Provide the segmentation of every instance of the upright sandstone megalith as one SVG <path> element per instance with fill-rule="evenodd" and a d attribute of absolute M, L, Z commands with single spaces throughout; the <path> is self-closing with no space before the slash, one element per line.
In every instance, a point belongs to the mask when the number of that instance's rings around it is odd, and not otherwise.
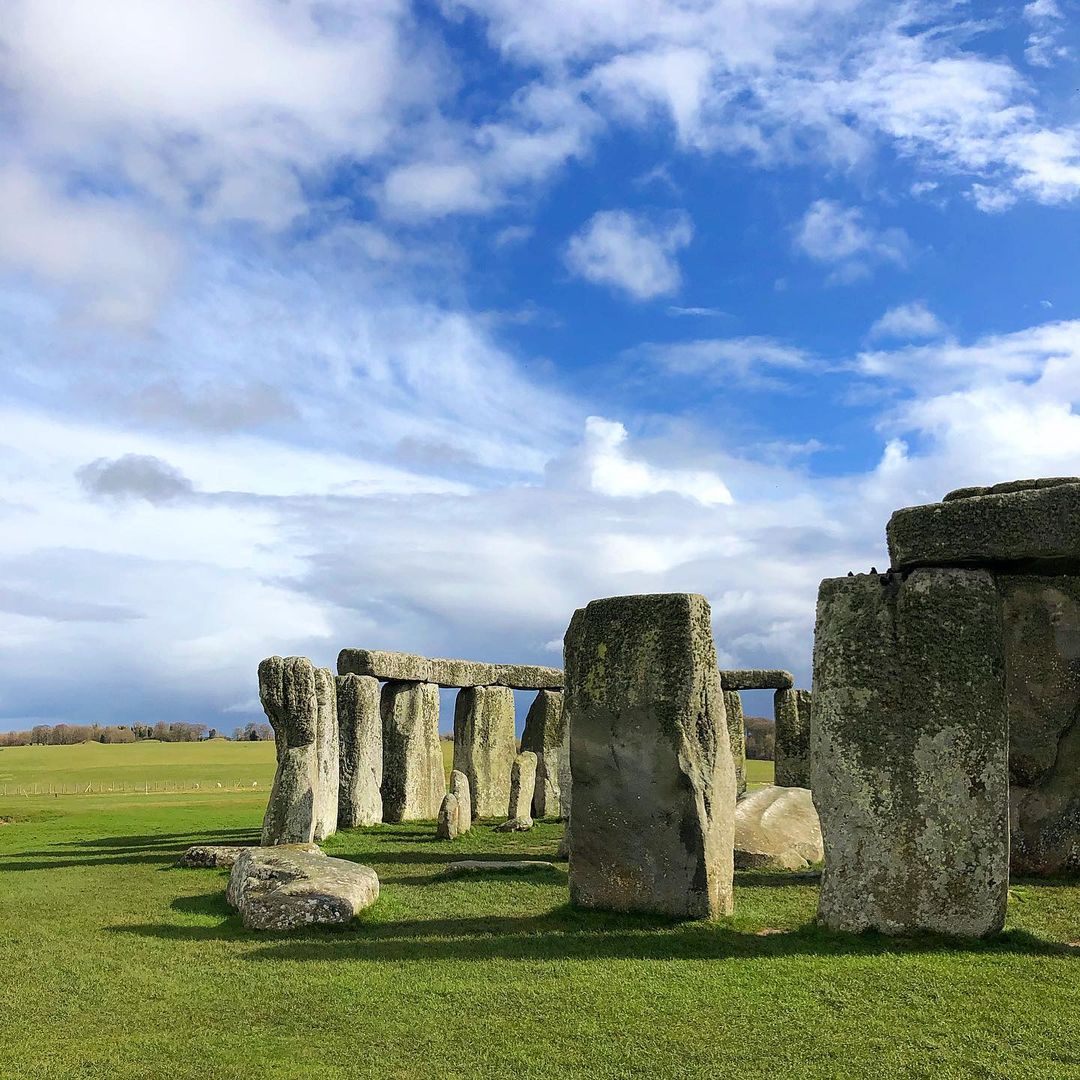
<path fill-rule="evenodd" d="M 457 801 L 460 831 L 464 833 L 469 831 L 472 826 L 472 813 L 471 792 L 467 778 L 464 773 L 459 770 L 452 770 L 449 783 L 449 793 L 454 795 Z"/>
<path fill-rule="evenodd" d="M 498 832 L 527 831 L 533 827 L 531 812 L 537 776 L 538 759 L 536 753 L 529 751 L 523 751 L 516 756 L 512 767 L 510 790 L 506 821 L 495 828 Z"/>
<path fill-rule="evenodd" d="M 571 753 L 574 808 L 569 822 L 569 883 L 572 902 L 584 907 L 660 913 L 678 917 L 709 918 L 732 911 L 733 845 L 736 783 L 707 601 L 695 594 L 665 594 L 598 599 L 574 614 L 564 641 L 566 709 L 572 726 Z"/>
<path fill-rule="evenodd" d="M 815 641 L 811 787 L 821 823 L 826 859 L 818 916 L 830 928 L 848 931 L 931 931 L 964 936 L 985 936 L 1003 928 L 1008 888 L 1008 736 L 1003 674 L 1004 658 L 999 600 L 991 575 L 980 570 L 920 569 L 906 577 L 873 574 L 825 580 L 820 587 Z"/>
<path fill-rule="evenodd" d="M 747 788 L 746 772 L 746 745 L 745 722 L 740 692 L 724 690 L 723 695 L 727 727 L 735 771 L 737 796 L 741 796 Z"/>
<path fill-rule="evenodd" d="M 454 769 L 464 773 L 469 781 L 473 817 L 502 817 L 505 813 L 510 791 L 510 775 L 517 749 L 513 690 L 504 686 L 478 686 L 461 689 L 456 697 L 454 723 Z"/>
<path fill-rule="evenodd" d="M 382 821 L 382 722 L 380 710 L 380 685 L 374 677 L 347 674 L 336 677 L 339 737 L 339 766 L 338 825 L 342 828 L 373 825 Z"/>
<path fill-rule="evenodd" d="M 334 673 L 329 668 L 315 668 L 315 686 L 317 705 L 317 731 L 316 735 L 317 779 L 315 794 L 315 822 L 314 841 L 321 841 L 334 834 L 337 828 L 339 793 L 339 740 L 336 685 Z"/>
<path fill-rule="evenodd" d="M 274 730 L 277 753 L 277 768 L 264 818 L 261 841 L 263 845 L 310 843 L 314 840 L 316 821 L 316 793 L 319 775 L 316 744 L 319 706 L 316 690 L 316 670 L 308 658 L 272 656 L 261 661 L 258 670 L 260 700 Z"/>
<path fill-rule="evenodd" d="M 775 769 L 774 781 L 777 786 L 805 788 L 810 787 L 810 727 L 812 694 L 807 690 L 781 689 L 774 693 L 775 741 L 774 759 Z"/>
<path fill-rule="evenodd" d="M 382 785 L 383 819 L 389 823 L 436 818 L 445 792 L 445 778 L 439 734 L 439 688 L 433 683 L 387 682 L 382 688 L 381 707 L 383 742 L 383 774 Z"/>
<path fill-rule="evenodd" d="M 569 750 L 569 730 L 564 707 L 563 692 L 543 690 L 538 692 L 527 714 L 521 742 L 521 750 L 534 752 L 537 757 L 537 773 L 532 812 L 536 818 L 569 816 L 563 814 L 562 803 L 564 796 L 568 807 L 570 798 L 570 785 L 567 781 Z"/>

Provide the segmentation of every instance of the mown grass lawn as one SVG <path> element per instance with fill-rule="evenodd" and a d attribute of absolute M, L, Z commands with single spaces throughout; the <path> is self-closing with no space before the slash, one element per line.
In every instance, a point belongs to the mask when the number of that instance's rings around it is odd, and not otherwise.
<path fill-rule="evenodd" d="M 463 857 L 554 856 L 561 827 L 546 822 L 527 834 L 496 834 L 486 826 L 453 843 L 436 842 L 430 825 L 384 826 L 337 835 L 326 844 L 329 853 L 370 863 L 379 873 L 383 891 L 375 907 L 348 929 L 281 935 L 246 932 L 224 904 L 225 871 L 175 870 L 173 861 L 189 843 L 254 841 L 266 793 L 203 793 L 166 796 L 95 796 L 0 801 L 0 814 L 17 818 L 0 829 L 0 1077 L 218 1078 L 349 1077 L 800 1077 L 1052 1078 L 1080 1076 L 1080 948 L 1080 885 L 1015 885 L 1008 933 L 995 942 L 904 941 L 827 934 L 812 926 L 817 886 L 800 878 L 739 874 L 736 915 L 714 924 L 683 924 L 570 910 L 563 869 L 509 878 L 445 879 L 438 874 L 447 861 Z"/>

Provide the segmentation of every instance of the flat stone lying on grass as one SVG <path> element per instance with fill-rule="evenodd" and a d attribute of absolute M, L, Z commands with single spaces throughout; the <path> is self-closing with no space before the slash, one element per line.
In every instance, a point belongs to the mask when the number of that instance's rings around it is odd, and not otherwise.
<path fill-rule="evenodd" d="M 731 669 L 719 671 L 723 690 L 734 691 L 765 689 L 791 689 L 794 685 L 794 677 L 790 672 L 779 669 Z"/>
<path fill-rule="evenodd" d="M 246 845 L 196 845 L 188 848 L 177 862 L 177 867 L 190 868 L 231 868 L 241 853 L 253 849 L 258 851 L 258 846 Z M 276 845 L 274 851 L 300 851 L 316 855 L 325 855 L 317 844 Z"/>
<path fill-rule="evenodd" d="M 240 854 L 231 872 L 226 899 L 240 914 L 247 929 L 288 930 L 311 925 L 341 925 L 349 922 L 361 911 L 371 906 L 379 896 L 379 879 L 371 867 L 288 847 L 250 848 Z"/>
<path fill-rule="evenodd" d="M 820 823 L 809 788 L 769 785 L 750 792 L 738 801 L 735 810 L 735 845 L 734 862 L 737 869 L 771 869 L 799 870 L 825 859 Z"/>
<path fill-rule="evenodd" d="M 466 860 L 449 863 L 441 873 L 446 876 L 458 874 L 493 871 L 498 872 L 524 872 L 537 870 L 558 869 L 557 865 L 549 861 L 538 860 L 487 861 L 480 860 Z"/>
<path fill-rule="evenodd" d="M 499 664 L 455 659 L 431 658 L 406 653 L 346 648 L 338 656 L 338 673 L 372 676 L 382 681 L 404 681 L 432 683 L 445 688 L 463 688 L 477 686 L 501 686 L 522 690 L 562 689 L 563 673 L 560 669 L 533 665 Z"/>

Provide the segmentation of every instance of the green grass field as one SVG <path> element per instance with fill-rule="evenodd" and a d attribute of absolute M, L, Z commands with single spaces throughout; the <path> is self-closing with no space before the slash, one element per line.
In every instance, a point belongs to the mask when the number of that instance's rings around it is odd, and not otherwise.
<path fill-rule="evenodd" d="M 340 834 L 326 843 L 327 852 L 375 866 L 383 885 L 379 902 L 349 929 L 280 935 L 246 932 L 224 903 L 225 871 L 178 870 L 171 865 L 189 843 L 255 841 L 266 792 L 201 793 L 0 799 L 0 868 L 0 1078 L 315 1078 L 549 1077 L 1010 1078 L 1080 1078 L 1080 947 L 1080 884 L 1015 884 L 1006 935 L 987 944 L 829 934 L 813 926 L 816 884 L 786 875 L 738 874 L 735 916 L 708 925 L 575 911 L 568 906 L 564 869 L 512 878 L 441 879 L 437 871 L 455 857 L 554 856 L 561 827 L 544 822 L 527 834 L 496 834 L 486 825 L 453 843 L 437 842 L 430 824 L 379 827 Z"/>

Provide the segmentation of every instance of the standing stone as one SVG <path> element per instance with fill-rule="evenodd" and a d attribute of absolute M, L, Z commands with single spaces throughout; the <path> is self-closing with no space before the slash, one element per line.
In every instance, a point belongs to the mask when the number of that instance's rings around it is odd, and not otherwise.
<path fill-rule="evenodd" d="M 873 574 L 826 580 L 820 587 L 815 643 L 811 784 L 822 827 L 826 859 L 818 916 L 829 928 L 847 931 L 931 931 L 964 936 L 985 936 L 1003 928 L 1008 888 L 1008 736 L 1003 674 L 1004 656 L 998 594 L 990 574 L 979 570 L 921 569 L 904 579 Z"/>
<path fill-rule="evenodd" d="M 461 689 L 456 697 L 454 724 L 454 768 L 464 773 L 468 779 L 472 801 L 472 813 L 475 818 L 500 817 L 505 811 L 509 794 L 511 769 L 517 752 L 513 690 L 503 686 L 478 686 Z"/>
<path fill-rule="evenodd" d="M 740 692 L 724 690 L 723 695 L 728 733 L 735 770 L 737 796 L 741 796 L 746 790 L 747 785 L 746 774 L 746 741 L 744 716 Z"/>
<path fill-rule="evenodd" d="M 314 841 L 322 841 L 337 831 L 339 792 L 339 738 L 335 676 L 329 668 L 315 668 L 315 684 L 317 704 L 317 733 L 316 742 L 317 764 L 317 782 L 315 792 L 315 822 Z"/>
<path fill-rule="evenodd" d="M 1080 873 L 1080 578 L 1073 576 L 1016 576 L 1000 576 L 997 581 L 1003 604 L 1010 745 L 1011 859 L 1013 873 L 1040 876 Z"/>
<path fill-rule="evenodd" d="M 374 825 L 382 821 L 382 723 L 380 709 L 380 685 L 374 677 L 350 675 L 337 676 L 336 683 L 339 732 L 339 764 L 338 827 L 345 828 Z"/>
<path fill-rule="evenodd" d="M 569 826 L 569 882 L 572 901 L 583 907 L 660 913 L 680 917 L 709 918 L 732 911 L 735 777 L 707 601 L 694 593 L 616 597 L 594 601 L 574 615 L 565 637 L 566 708 L 572 724 L 571 755 L 574 807 Z"/>
<path fill-rule="evenodd" d="M 315 668 L 308 658 L 272 656 L 263 660 L 258 669 L 260 700 L 275 733 L 278 761 L 269 801 L 264 817 L 261 842 L 264 846 L 313 842 L 315 834 L 315 795 L 318 782 L 318 766 L 316 746 L 318 711 Z"/>
<path fill-rule="evenodd" d="M 537 778 L 538 759 L 536 753 L 529 751 L 524 751 L 515 757 L 512 768 L 509 799 L 506 822 L 497 827 L 497 831 L 526 831 L 532 828 L 533 824 L 531 813 Z"/>
<path fill-rule="evenodd" d="M 810 719 L 812 694 L 805 690 L 784 689 L 775 691 L 774 698 L 775 736 L 775 774 L 774 781 L 777 786 L 806 788 L 810 786 Z"/>
<path fill-rule="evenodd" d="M 537 772 L 532 814 L 535 818 L 562 817 L 562 782 L 568 770 L 569 748 L 569 726 L 566 721 L 562 691 L 543 690 L 538 692 L 528 712 L 521 741 L 522 750 L 534 752 L 537 757 Z M 569 798 L 569 784 L 565 795 Z"/>
<path fill-rule="evenodd" d="M 439 810 L 437 822 L 437 838 L 451 840 L 455 839 L 465 831 L 462 827 L 460 808 L 457 796 L 450 792 L 445 795 Z"/>
<path fill-rule="evenodd" d="M 459 770 L 453 770 L 450 777 L 449 792 L 455 796 L 457 800 L 460 828 L 461 832 L 468 832 L 472 826 L 471 794 L 468 779 L 464 773 Z"/>
<path fill-rule="evenodd" d="M 394 823 L 411 820 L 436 819 L 445 791 L 445 778 L 439 734 L 439 688 L 431 683 L 387 682 L 383 687 L 381 701 L 383 744 L 383 776 L 381 789 L 384 821 Z"/>

